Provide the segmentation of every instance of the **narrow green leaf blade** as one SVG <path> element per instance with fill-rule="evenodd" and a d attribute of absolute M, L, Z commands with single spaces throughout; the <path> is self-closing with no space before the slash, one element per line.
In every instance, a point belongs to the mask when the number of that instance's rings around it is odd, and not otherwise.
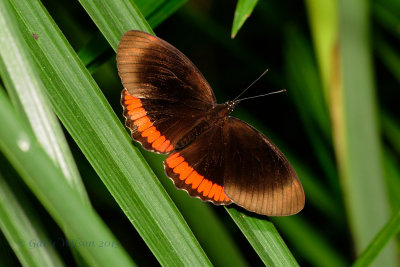
<path fill-rule="evenodd" d="M 163 167 L 163 158 L 151 152 L 145 151 L 141 149 L 146 160 L 152 168 L 162 184 L 177 206 L 192 230 L 200 244 L 206 253 L 213 265 L 218 266 L 247 266 L 242 250 L 229 233 L 225 223 L 215 214 L 215 207 L 209 203 L 204 203 L 196 198 L 192 198 L 188 196 L 187 192 L 177 189 L 170 179 L 167 178 Z"/>
<path fill-rule="evenodd" d="M 246 237 L 262 260 L 266 266 L 299 266 L 288 248 L 280 236 L 274 225 L 269 221 L 264 218 L 259 218 L 255 216 L 248 216 L 234 208 L 227 208 L 227 211 Z"/>
<path fill-rule="evenodd" d="M 78 240 L 90 245 L 75 246 L 88 264 L 92 266 L 109 266 L 113 264 L 120 266 L 132 266 L 133 264 L 124 250 L 120 246 L 118 242 L 98 216 L 89 206 L 83 205 L 78 193 L 69 186 L 65 178 L 54 179 L 57 177 L 63 177 L 62 173 L 43 150 L 24 120 L 17 115 L 8 100 L 4 92 L 0 90 L 0 117 L 3 126 L 0 130 L 0 149 L 20 174 L 25 182 L 39 199 L 43 205 L 53 217 L 59 225 L 68 225 L 71 240 Z M 113 242 L 117 246 L 110 249 L 105 249 L 99 245 L 102 240 Z M 4 9 L 4 5 L 0 3 L 0 7 Z M 6 26 L 0 22 L 1 27 Z"/>
<path fill-rule="evenodd" d="M 368 20 L 369 11 L 367 2 L 362 0 L 351 1 L 339 0 L 339 33 L 338 68 L 336 72 L 336 80 L 332 81 L 337 85 L 333 89 L 333 105 L 331 109 L 334 113 L 335 148 L 340 170 L 345 201 L 351 229 L 357 252 L 362 252 L 389 218 L 389 207 L 385 189 L 382 165 L 382 152 L 378 132 L 377 113 L 374 83 L 372 59 L 370 41 L 368 34 L 370 27 Z M 377 266 L 397 266 L 394 248 L 391 244 L 385 248 L 375 262 Z"/>
<path fill-rule="evenodd" d="M 15 253 L 22 265 L 27 266 L 64 266 L 64 265 L 53 246 L 51 246 L 52 240 L 43 233 L 42 227 L 38 225 L 37 218 L 33 216 L 32 208 L 29 202 L 23 197 L 21 192 L 16 192 L 6 183 L 6 177 L 0 173 L 0 228 L 7 239 L 9 244 Z M 49 246 L 43 247 L 34 247 L 39 241 Z M 2 167 L 4 168 L 5 163 Z"/>
<path fill-rule="evenodd" d="M 146 18 L 150 26 L 153 28 L 159 25 L 163 21 L 170 16 L 184 4 L 188 0 L 177 0 L 165 1 L 152 0 L 148 1 L 135 1 L 135 3 L 142 13 Z M 91 72 L 97 69 L 98 66 L 102 64 L 110 58 L 103 55 L 111 50 L 109 44 L 102 35 L 96 34 L 83 48 L 79 50 L 78 54 L 81 59 Z M 149 5 L 155 7 L 155 10 L 147 8 Z M 99 27 L 105 26 L 103 24 L 99 24 Z"/>
<path fill-rule="evenodd" d="M 238 2 L 235 10 L 234 17 L 231 34 L 231 38 L 234 38 L 244 23 L 250 16 L 252 12 L 258 1 L 259 0 L 238 0 Z"/>
<path fill-rule="evenodd" d="M 210 265 L 209 261 L 180 214 L 136 149 L 134 148 L 128 135 L 104 98 L 93 80 L 54 23 L 38 2 L 34 1 L 13 1 L 21 20 L 24 24 L 24 32 L 39 32 L 39 40 L 27 40 L 32 48 L 31 52 L 42 70 L 43 81 L 46 85 L 47 93 L 54 109 L 64 125 L 74 139 L 129 219 L 140 234 L 161 264 L 187 264 Z M 133 28 L 146 30 L 145 23 L 141 15 L 135 15 L 136 9 L 125 6 L 125 2 L 118 2 L 118 15 L 113 13 L 115 8 L 110 2 L 105 3 L 97 0 L 94 4 L 90 1 L 86 9 L 94 11 L 92 15 L 105 16 L 99 21 L 106 24 L 109 31 L 104 34 L 115 46 L 125 30 Z M 125 18 L 135 16 L 127 21 L 135 26 L 119 24 L 119 17 Z"/>
<path fill-rule="evenodd" d="M 96 1 L 80 0 L 80 4 L 81 4 L 103 34 L 112 47 L 116 48 L 123 33 L 127 32 L 128 30 L 135 29 L 147 32 L 152 33 L 152 29 L 142 15 L 134 2 L 126 0 L 112 1 L 102 0 Z M 135 28 L 128 28 L 133 26 Z"/>
<path fill-rule="evenodd" d="M 399 233 L 400 229 L 400 210 L 395 214 L 391 218 L 386 224 L 380 231 L 373 240 L 367 247 L 364 251 L 357 259 L 352 266 L 356 267 L 369 266 L 374 260 L 377 256 L 388 243 L 395 235 Z"/>
<path fill-rule="evenodd" d="M 312 33 L 312 37 L 318 62 L 319 72 L 323 86 L 324 92 L 324 99 L 326 104 L 329 104 L 330 98 L 330 89 L 333 70 L 332 72 L 333 65 L 332 62 L 334 52 L 336 48 L 337 42 L 338 27 L 337 20 L 337 1 L 335 0 L 320 1 L 316 0 L 305 0 L 309 22 Z"/>
<path fill-rule="evenodd" d="M 34 59 L 29 55 L 27 46 L 17 26 L 17 23 L 13 24 L 14 19 L 8 18 L 7 28 L 0 29 L 1 34 L 5 40 L 4 44 L 1 48 L 0 53 L 0 74 L 13 103 L 17 110 L 25 116 L 39 141 L 48 154 L 61 169 L 67 179 L 68 183 L 81 195 L 81 199 L 87 204 L 89 204 L 88 197 L 77 168 L 70 151 L 60 124 L 50 105 L 49 101 L 45 93 L 45 89 L 38 72 Z M 31 32 L 25 38 L 35 39 Z M 3 13 L 4 17 L 12 15 Z"/>
<path fill-rule="evenodd" d="M 138 0 L 134 2 L 146 18 L 150 26 L 153 28 L 157 27 L 160 23 L 177 11 L 181 6 L 187 2 L 187 0 Z"/>

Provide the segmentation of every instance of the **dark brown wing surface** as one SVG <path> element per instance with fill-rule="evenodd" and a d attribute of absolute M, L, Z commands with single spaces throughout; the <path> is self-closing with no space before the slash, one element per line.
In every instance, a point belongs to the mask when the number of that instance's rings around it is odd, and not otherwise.
<path fill-rule="evenodd" d="M 247 124 L 230 116 L 224 123 L 213 128 L 200 136 L 188 147 L 169 156 L 164 163 L 166 172 L 174 181 L 178 187 L 186 189 L 190 195 L 199 197 L 204 200 L 208 200 L 218 204 L 230 203 L 229 199 L 236 204 L 256 213 L 271 216 L 283 216 L 298 213 L 304 206 L 305 198 L 302 186 L 294 170 L 281 152 L 262 134 Z M 219 197 L 215 197 L 211 191 L 214 184 L 221 186 L 222 190 Z M 199 182 L 205 184 L 201 189 Z"/>
<path fill-rule="evenodd" d="M 210 201 L 218 205 L 226 205 L 232 203 L 225 193 L 223 179 L 226 165 L 229 158 L 226 157 L 226 146 L 230 144 L 224 144 L 223 132 L 221 127 L 213 127 L 196 138 L 196 140 L 187 147 L 182 150 L 172 153 L 164 162 L 165 173 L 172 179 L 178 188 L 186 190 L 191 196 L 200 198 L 204 201 Z"/>
<path fill-rule="evenodd" d="M 224 124 L 224 136 L 228 136 L 225 140 L 230 144 L 226 152 L 230 159 L 225 164 L 224 182 L 225 192 L 236 204 L 256 213 L 272 216 L 280 216 L 291 215 L 299 212 L 304 207 L 305 199 L 304 191 L 296 173 L 281 151 L 263 135 L 258 131 L 244 122 L 234 118 L 229 118 L 228 122 Z"/>
<path fill-rule="evenodd" d="M 180 138 L 192 128 L 200 118 L 204 116 L 206 111 L 213 107 L 216 103 L 215 97 L 208 83 L 192 62 L 178 50 L 168 43 L 152 35 L 138 31 L 128 31 L 122 38 L 119 44 L 117 54 L 117 66 L 124 88 L 122 94 L 121 103 L 124 108 L 124 115 L 126 119 L 126 125 L 131 129 L 133 138 L 141 143 L 146 149 L 161 153 L 167 153 L 171 151 Z"/>

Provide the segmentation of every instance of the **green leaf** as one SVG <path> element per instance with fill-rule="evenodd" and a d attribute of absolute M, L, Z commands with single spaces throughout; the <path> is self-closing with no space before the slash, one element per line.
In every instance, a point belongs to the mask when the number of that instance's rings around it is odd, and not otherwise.
<path fill-rule="evenodd" d="M 8 28 L 3 28 L 2 36 L 7 36 L 7 41 L 1 49 L 0 54 L 0 71 L 2 79 L 6 86 L 7 91 L 16 109 L 26 117 L 30 124 L 37 138 L 50 157 L 52 158 L 56 165 L 60 167 L 66 178 L 68 183 L 81 195 L 81 199 L 87 204 L 89 204 L 89 200 L 76 165 L 70 151 L 60 124 L 53 111 L 45 94 L 44 84 L 42 82 L 34 60 L 27 52 L 28 48 L 16 24 L 11 24 L 11 18 L 9 18 Z M 25 38 L 34 39 L 32 32 Z"/>
<path fill-rule="evenodd" d="M 26 199 L 21 191 L 16 191 L 15 182 L 11 188 L 7 183 L 6 178 L 0 172 L 0 228 L 22 265 L 27 266 L 62 266 L 64 265 L 52 244 L 51 238 L 44 233 L 43 226 L 39 224 L 37 216 L 32 212 L 34 209 L 29 201 Z M 36 246 L 40 242 L 47 245 L 45 247 Z M 1 162 L 3 172 L 6 165 L 5 162 Z M 11 180 L 16 177 L 7 177 Z"/>
<path fill-rule="evenodd" d="M 244 234 L 266 266 L 298 266 L 296 261 L 277 231 L 274 225 L 263 217 L 249 216 L 241 212 L 234 208 L 226 208 L 231 216 L 232 218 Z"/>
<path fill-rule="evenodd" d="M 330 102 L 330 86 L 333 64 L 332 65 L 333 55 L 337 45 L 338 24 L 337 21 L 337 1 L 333 0 L 322 1 L 314 0 L 306 0 L 306 4 L 309 22 L 312 33 L 312 37 L 317 58 L 320 77 L 323 85 L 325 102 L 327 106 Z"/>
<path fill-rule="evenodd" d="M 398 183 L 392 168 L 393 160 L 387 157 L 383 161 L 378 135 L 378 125 L 376 121 L 376 112 L 371 59 L 370 39 L 368 35 L 370 25 L 368 19 L 369 11 L 364 1 L 329 1 L 323 4 L 319 1 L 307 0 L 308 13 L 321 74 L 324 84 L 325 90 L 333 120 L 336 153 L 339 164 L 342 185 L 352 232 L 358 253 L 363 249 L 388 217 L 388 206 L 381 162 L 384 162 L 391 171 L 386 172 L 391 198 L 395 199 L 396 189 L 389 187 Z M 397 19 L 378 2 L 373 4 L 372 13 L 377 17 L 378 21 L 391 31 L 395 31 Z M 397 64 L 395 54 L 382 42 L 382 36 L 378 35 L 374 37 L 380 55 L 386 65 L 394 71 Z M 377 266 L 390 264 L 394 266 L 396 261 L 393 254 L 393 247 L 388 247 L 377 262 Z"/>
<path fill-rule="evenodd" d="M 86 11 L 103 34 L 107 40 L 114 49 L 116 48 L 122 35 L 129 30 L 136 29 L 151 33 L 153 33 L 152 29 L 144 18 L 144 17 L 140 12 L 133 1 L 124 0 L 116 1 L 101 0 L 97 1 L 79 0 L 80 4 L 84 7 Z"/>
<path fill-rule="evenodd" d="M 120 266 L 132 266 L 133 264 L 124 250 L 121 248 L 119 243 L 94 211 L 87 205 L 82 205 L 82 201 L 77 192 L 71 188 L 64 177 L 62 172 L 57 168 L 41 146 L 27 125 L 25 120 L 18 116 L 8 100 L 4 92 L 0 90 L 0 117 L 3 126 L 0 130 L 0 149 L 19 173 L 26 183 L 59 225 L 67 227 L 70 234 L 70 241 L 75 242 L 77 250 L 89 265 L 94 266 L 109 266 L 113 264 Z M 115 247 L 108 249 L 101 247 L 100 242 L 105 240 L 114 243 Z M 0 9 L 8 12 L 9 16 L 13 13 L 11 9 L 0 2 Z M 6 26 L 0 18 L 1 29 Z M 0 41 L 1 47 L 5 43 Z"/>
<path fill-rule="evenodd" d="M 337 179 L 337 172 L 334 160 L 331 150 L 332 142 L 330 119 L 323 93 L 323 87 L 319 78 L 318 71 L 313 55 L 313 52 L 309 43 L 300 33 L 299 29 L 294 26 L 290 26 L 287 31 L 285 51 L 285 62 L 288 84 L 288 93 L 293 99 L 303 123 L 313 149 L 321 166 L 322 166 L 331 188 L 336 196 L 340 195 Z"/>
<path fill-rule="evenodd" d="M 37 40 L 33 38 L 27 39 L 31 52 L 42 72 L 43 81 L 46 86 L 47 94 L 56 113 L 64 125 L 115 199 L 161 264 L 190 264 L 209 265 L 209 261 L 176 208 L 138 152 L 133 146 L 127 133 L 109 106 L 95 83 L 54 23 L 38 2 L 34 1 L 12 1 L 23 25 L 22 30 L 27 36 L 32 32 L 36 32 L 40 36 Z M 144 30 L 148 27 L 142 17 L 136 11 L 135 7 L 125 2 L 89 1 L 83 4 L 98 25 L 105 25 L 104 35 L 116 47 L 119 39 L 126 30 L 134 28 Z M 125 24 L 120 23 L 121 18 Z"/>
<path fill-rule="evenodd" d="M 229 233 L 227 226 L 215 213 L 215 207 L 209 203 L 205 203 L 195 198 L 189 197 L 186 191 L 178 190 L 169 178 L 166 177 L 163 165 L 163 157 L 154 153 L 141 149 L 146 160 L 152 168 L 162 184 L 174 202 L 177 206 L 192 230 L 200 244 L 205 251 L 211 262 L 216 266 L 233 266 L 246 266 L 247 264 L 241 249 Z"/>
<path fill-rule="evenodd" d="M 367 266 L 371 265 L 374 260 L 377 256 L 393 237 L 400 232 L 400 209 L 390 219 L 385 225 L 379 232 L 372 241 L 354 263 L 353 266 L 356 267 Z"/>
<path fill-rule="evenodd" d="M 135 3 L 142 13 L 146 18 L 150 26 L 153 28 L 159 25 L 163 21 L 170 16 L 186 2 L 186 0 L 175 0 L 167 1 L 151 0 L 147 1 L 136 1 Z M 83 48 L 79 50 L 78 54 L 81 59 L 91 72 L 97 69 L 97 68 L 115 54 L 109 54 L 110 46 L 109 44 L 101 34 L 96 33 L 94 37 L 91 38 L 90 42 L 86 44 Z M 99 28 L 105 25 L 99 24 Z"/>
<path fill-rule="evenodd" d="M 243 25 L 245 21 L 249 18 L 252 12 L 258 1 L 259 0 L 238 0 L 238 2 L 235 10 L 234 17 L 231 34 L 231 38 L 235 37 L 237 33 Z"/>
<path fill-rule="evenodd" d="M 156 27 L 167 18 L 177 11 L 181 6 L 187 2 L 187 0 L 138 0 L 134 2 L 146 18 L 149 24 L 152 28 Z"/>
<path fill-rule="evenodd" d="M 27 52 L 27 47 L 18 28 L 11 6 L 6 4 L 1 10 L 8 13 L 2 16 L 5 27 L 1 27 L 1 33 L 3 37 L 2 49 L 0 51 L 0 70 L 4 82 L 7 86 L 8 91 L 19 111 L 27 117 L 34 132 L 40 143 L 55 163 L 62 170 L 63 174 L 62 178 L 66 179 L 70 186 L 79 193 L 81 199 L 85 204 L 89 206 L 89 201 L 78 172 L 58 121 L 49 106 L 48 101 L 43 92 L 43 85 L 37 72 L 35 63 Z M 15 219 L 17 215 L 10 212 L 14 208 L 20 218 L 22 217 L 29 218 L 30 223 L 30 227 L 23 221 L 10 224 L 4 223 L 3 228 L 15 251 L 19 257 L 23 262 L 32 260 L 34 262 L 38 260 L 33 256 L 36 254 L 42 254 L 43 261 L 60 263 L 60 261 L 50 247 L 47 254 L 45 248 L 42 253 L 19 253 L 25 249 L 20 249 L 16 244 L 16 239 L 20 238 L 19 233 L 23 233 L 28 234 L 24 237 L 36 237 L 40 236 L 42 241 L 50 239 L 43 234 L 43 226 L 37 223 L 37 221 L 26 203 L 19 208 L 13 207 L 11 199 L 8 203 L 4 203 L 3 207 L 4 211 L 3 222 L 10 222 L 9 218 L 13 217 Z M 71 238 L 68 227 L 64 227 L 67 237 Z M 7 192 L 10 197 L 14 196 L 10 188 Z M 18 202 L 16 195 L 14 203 Z M 28 38 L 35 38 L 31 34 Z"/>
<path fill-rule="evenodd" d="M 375 235 L 389 218 L 389 208 L 384 181 L 382 165 L 382 152 L 378 132 L 376 100 L 375 94 L 371 48 L 369 35 L 370 27 L 368 20 L 369 12 L 367 2 L 360 0 L 352 1 L 340 0 L 339 5 L 339 47 L 337 57 L 337 67 L 332 84 L 332 99 L 333 122 L 335 134 L 335 147 L 339 166 L 342 185 L 351 231 L 354 238 L 357 253 L 363 251 Z M 380 266 L 396 266 L 396 259 L 393 246 L 388 246 L 377 259 L 376 264 Z"/>

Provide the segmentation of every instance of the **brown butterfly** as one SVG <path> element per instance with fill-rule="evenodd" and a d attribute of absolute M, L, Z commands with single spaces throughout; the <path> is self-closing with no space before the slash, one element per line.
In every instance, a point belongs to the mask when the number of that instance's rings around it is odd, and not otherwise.
<path fill-rule="evenodd" d="M 158 153 L 170 154 L 164 162 L 165 173 L 174 181 L 176 187 L 187 191 L 191 196 L 220 205 L 236 204 L 250 211 L 269 216 L 281 216 L 295 214 L 304 207 L 305 198 L 302 186 L 293 168 L 279 149 L 261 133 L 246 123 L 229 115 L 239 101 L 229 101 L 223 104 L 217 104 L 213 91 L 203 76 L 193 63 L 177 49 L 165 41 L 144 32 L 132 30 L 125 33 L 119 44 L 117 54 L 117 66 L 124 88 L 121 101 L 126 119 L 126 126 L 131 130 L 132 138 L 142 144 L 145 149 Z"/>

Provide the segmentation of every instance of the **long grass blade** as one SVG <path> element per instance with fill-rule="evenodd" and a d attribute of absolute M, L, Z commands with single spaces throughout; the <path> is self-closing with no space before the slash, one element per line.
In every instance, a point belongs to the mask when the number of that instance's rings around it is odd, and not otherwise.
<path fill-rule="evenodd" d="M 156 27 L 167 18 L 177 11 L 181 6 L 187 2 L 187 0 L 139 0 L 135 2 L 137 7 L 141 10 L 142 14 L 146 17 L 147 21 L 152 28 Z"/>
<path fill-rule="evenodd" d="M 170 179 L 166 177 L 163 166 L 163 162 L 164 158 L 142 149 L 142 153 L 149 164 L 180 211 L 212 263 L 216 266 L 246 266 L 247 264 L 241 248 L 230 235 L 226 224 L 218 218 L 215 213 L 216 211 L 214 206 L 200 201 L 198 199 L 189 197 L 187 192 L 177 189 Z M 217 208 L 222 209 L 222 207 Z"/>
<path fill-rule="evenodd" d="M 335 147 L 340 169 L 341 178 L 350 226 L 355 243 L 357 253 L 363 251 L 375 235 L 389 218 L 389 207 L 383 178 L 381 146 L 378 134 L 377 113 L 374 90 L 374 78 L 372 72 L 371 46 L 369 41 L 368 6 L 364 0 L 350 1 L 339 1 L 339 47 L 337 57 L 337 64 L 336 75 L 332 81 L 332 100 L 333 122 L 335 134 Z M 388 245 L 375 262 L 376 266 L 396 266 L 396 259 L 393 245 Z"/>
<path fill-rule="evenodd" d="M 81 199 L 87 204 L 90 204 L 76 165 L 70 151 L 61 127 L 58 120 L 55 115 L 45 94 L 45 89 L 39 74 L 34 60 L 27 52 L 27 46 L 16 24 L 11 24 L 11 18 L 8 19 L 7 28 L 1 28 L 1 34 L 5 40 L 0 52 L 0 71 L 2 79 L 6 86 L 7 91 L 17 110 L 27 118 L 36 136 L 48 154 L 61 169 L 67 179 L 68 183 L 81 195 Z M 26 38 L 34 38 L 33 34 L 29 34 Z M 11 15 L 3 13 L 5 19 Z"/>
<path fill-rule="evenodd" d="M 399 233 L 400 229 L 400 209 L 391 218 L 386 224 L 379 232 L 376 236 L 354 263 L 353 266 L 356 267 L 367 266 L 371 265 L 374 260 L 377 256 L 388 243 L 395 235 Z"/>
<path fill-rule="evenodd" d="M 120 246 L 118 242 L 98 216 L 89 206 L 83 205 L 78 193 L 69 186 L 65 178 L 62 178 L 63 174 L 44 151 L 27 125 L 25 120 L 18 116 L 12 107 L 4 92 L 0 90 L 0 117 L 3 126 L 0 130 L 0 149 L 19 173 L 26 183 L 59 225 L 67 228 L 72 242 L 81 242 L 85 245 L 75 247 L 84 259 L 86 263 L 92 266 L 109 266 L 112 264 L 116 264 L 120 266 L 132 266 L 133 264 L 124 250 Z M 104 249 L 101 245 L 101 240 L 107 240 L 115 245 L 114 249 Z M 0 4 L 1 9 L 12 11 L 7 7 Z M 1 27 L 5 27 L 5 25 L 0 23 Z M 62 177 L 57 179 L 54 177 Z"/>
<path fill-rule="evenodd" d="M 228 212 L 251 244 L 266 266 L 299 266 L 298 264 L 289 250 L 273 224 L 264 218 L 260 218 L 246 215 L 233 208 L 227 208 Z"/>
<path fill-rule="evenodd" d="M 6 177 L 11 180 L 16 177 L 8 177 L 0 173 L 0 228 L 22 265 L 27 266 L 64 266 L 63 262 L 53 246 L 51 245 L 53 240 L 44 233 L 43 226 L 39 225 L 38 218 L 32 212 L 33 208 L 27 199 L 25 199 L 21 191 L 16 191 L 15 182 L 12 187 L 7 184 Z M 5 162 L 1 162 L 3 173 L 6 165 Z M 46 244 L 40 247 L 39 244 Z M 0 161 L 5 161 L 1 157 Z"/>
<path fill-rule="evenodd" d="M 28 40 L 33 55 L 41 69 L 45 70 L 42 75 L 52 105 L 56 113 L 111 193 L 159 261 L 163 264 L 179 263 L 208 265 L 209 261 L 181 216 L 149 168 L 144 162 L 133 147 L 129 137 L 102 95 L 91 77 L 58 29 L 41 5 L 35 1 L 12 1 L 23 23 L 23 33 L 35 32 L 39 33 L 39 39 Z M 146 29 L 145 22 L 142 17 L 136 13 L 135 7 L 124 2 L 119 2 L 99 1 L 95 2 L 89 1 L 87 9 L 98 9 L 102 18 L 99 23 L 105 23 L 110 26 L 105 34 L 107 38 L 112 37 L 112 43 L 116 45 L 126 26 L 119 24 L 119 18 L 123 18 L 142 30 Z M 118 15 L 113 13 L 114 9 L 118 9 Z"/>
<path fill-rule="evenodd" d="M 312 32 L 312 37 L 317 58 L 320 76 L 323 85 L 325 101 L 327 105 L 330 103 L 330 82 L 332 78 L 332 54 L 336 47 L 337 36 L 338 32 L 337 15 L 337 1 L 333 0 L 322 1 L 314 0 L 305 0 L 310 27 Z"/>
<path fill-rule="evenodd" d="M 231 33 L 231 38 L 234 38 L 244 23 L 250 16 L 258 1 L 259 0 L 238 0 L 234 15 L 234 18 Z"/>

